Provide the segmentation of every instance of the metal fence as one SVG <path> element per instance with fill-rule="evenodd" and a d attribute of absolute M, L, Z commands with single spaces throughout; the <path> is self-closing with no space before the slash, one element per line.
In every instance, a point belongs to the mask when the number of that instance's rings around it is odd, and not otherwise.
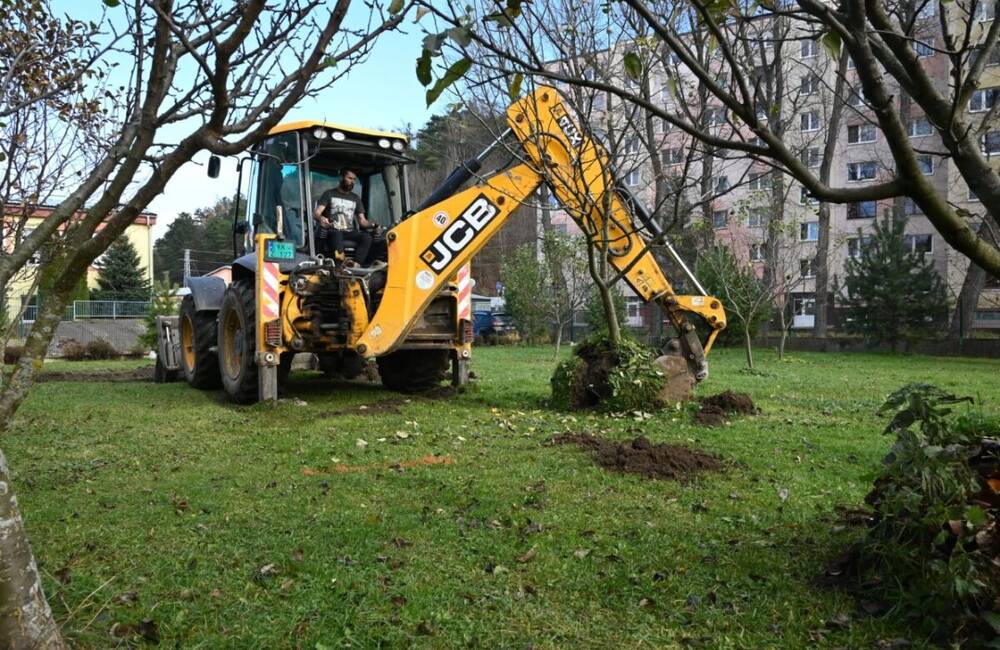
<path fill-rule="evenodd" d="M 150 307 L 150 301 L 75 301 L 66 307 L 62 320 L 69 321 L 99 319 L 125 319 L 142 318 L 147 314 Z M 21 322 L 29 324 L 33 323 L 36 319 L 39 306 L 31 305 L 26 308 L 22 317 Z"/>

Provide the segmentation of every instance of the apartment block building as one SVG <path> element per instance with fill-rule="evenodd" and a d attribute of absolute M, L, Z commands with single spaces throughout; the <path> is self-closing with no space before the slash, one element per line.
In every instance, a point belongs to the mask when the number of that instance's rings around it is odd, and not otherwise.
<path fill-rule="evenodd" d="M 787 174 L 775 185 L 773 167 L 734 149 L 707 147 L 665 121 L 655 120 L 651 139 L 645 125 L 645 113 L 624 105 L 613 95 L 592 97 L 584 112 L 595 133 L 610 148 L 622 181 L 648 206 L 657 208 L 656 166 L 662 178 L 682 189 L 692 210 L 685 226 L 711 227 L 715 242 L 730 247 L 738 257 L 763 269 L 769 223 L 779 218 L 782 234 L 778 246 L 782 275 L 788 278 L 795 327 L 812 328 L 815 311 L 815 261 L 819 227 L 819 204 L 800 183 Z M 782 96 L 764 94 L 755 109 L 759 119 L 772 121 L 786 147 L 796 152 L 801 162 L 818 175 L 828 139 L 835 139 L 830 187 L 860 187 L 889 179 L 894 173 L 894 161 L 850 61 L 844 74 L 846 86 L 839 128 L 831 132 L 830 117 L 836 101 L 837 64 L 806 24 L 790 21 L 783 30 L 776 30 L 767 16 L 760 18 L 757 42 L 747 42 L 740 75 L 761 87 L 783 86 Z M 843 285 L 846 260 L 858 254 L 872 233 L 875 220 L 895 211 L 906 218 L 906 245 L 931 260 L 948 287 L 951 299 L 957 298 L 968 267 L 968 260 L 948 245 L 911 199 L 898 199 L 830 204 L 831 239 L 828 253 L 831 288 Z M 756 135 L 712 96 L 698 104 L 690 99 L 698 81 L 676 57 L 663 57 L 663 62 L 645 71 L 641 82 L 619 76 L 614 80 L 635 89 L 644 83 L 649 96 L 668 112 L 680 116 L 725 139 L 753 143 Z M 897 90 L 893 101 L 904 120 L 922 172 L 949 204 L 967 213 L 975 228 L 983 209 L 944 150 L 932 124 L 913 101 Z M 938 3 L 928 2 L 917 17 L 913 47 L 924 68 L 947 96 L 952 70 L 952 58 L 943 51 Z M 980 86 L 966 107 L 971 119 L 990 113 L 1000 94 L 1000 53 L 994 52 L 985 68 Z M 978 301 L 975 327 L 1000 327 L 1000 289 L 989 284 Z M 995 16 L 993 3 L 979 2 L 975 11 L 945 18 L 967 22 L 973 43 L 984 35 Z M 1000 126 L 983 132 L 983 153 L 1000 159 Z M 732 71 L 719 63 L 717 82 L 733 86 Z M 565 217 L 552 220 L 566 231 L 575 229 Z M 774 248 L 767 253 L 774 264 Z"/>

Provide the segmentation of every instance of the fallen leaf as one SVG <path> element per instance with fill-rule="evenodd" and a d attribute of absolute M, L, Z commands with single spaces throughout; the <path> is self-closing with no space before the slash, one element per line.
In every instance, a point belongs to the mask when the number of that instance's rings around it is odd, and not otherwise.
<path fill-rule="evenodd" d="M 288 577 L 283 580 L 280 586 L 281 591 L 286 591 L 291 588 L 294 582 L 292 578 Z"/>
<path fill-rule="evenodd" d="M 292 553 L 291 557 L 293 561 L 299 562 L 304 559 L 304 552 L 301 548 L 296 550 Z"/>
<path fill-rule="evenodd" d="M 211 596 L 214 598 L 220 598 L 222 595 L 222 590 L 218 588 L 214 588 L 211 592 Z"/>
<path fill-rule="evenodd" d="M 275 564 L 266 564 L 258 569 L 258 575 L 261 577 L 268 577 L 273 576 L 279 574 Z"/>
<path fill-rule="evenodd" d="M 399 439 L 406 439 L 409 437 L 409 433 L 408 433 L 404 431 L 398 431 L 395 433 L 395 437 Z"/>
<path fill-rule="evenodd" d="M 789 497 L 789 490 L 786 488 L 781 488 L 778 493 L 779 499 L 783 502 L 787 501 Z"/>
<path fill-rule="evenodd" d="M 537 548 L 533 545 L 527 552 L 516 559 L 517 562 L 523 564 L 531 561 L 537 554 Z"/>
<path fill-rule="evenodd" d="M 368 442 L 364 440 L 359 438 L 356 442 L 356 447 L 360 449 L 364 449 L 368 446 Z"/>
<path fill-rule="evenodd" d="M 590 549 L 578 549 L 573 552 L 575 557 L 579 559 L 583 559 L 587 557 L 590 553 Z"/>

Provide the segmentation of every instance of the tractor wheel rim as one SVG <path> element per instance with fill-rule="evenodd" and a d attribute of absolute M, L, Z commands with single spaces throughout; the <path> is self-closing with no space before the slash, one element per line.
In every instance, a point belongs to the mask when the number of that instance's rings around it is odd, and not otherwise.
<path fill-rule="evenodd" d="M 243 355 L 243 323 L 238 313 L 234 310 L 227 312 L 223 324 L 223 363 L 227 376 L 234 379 L 240 375 L 242 369 Z"/>
<path fill-rule="evenodd" d="M 181 321 L 181 345 L 184 362 L 187 369 L 193 369 L 195 364 L 194 327 L 190 315 L 185 315 Z"/>

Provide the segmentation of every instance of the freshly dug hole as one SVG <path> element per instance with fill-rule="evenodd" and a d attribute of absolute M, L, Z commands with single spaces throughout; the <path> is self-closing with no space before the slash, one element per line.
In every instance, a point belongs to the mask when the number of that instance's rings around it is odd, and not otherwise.
<path fill-rule="evenodd" d="M 668 444 L 653 444 L 646 438 L 641 436 L 625 442 L 618 442 L 586 434 L 574 434 L 555 436 L 548 444 L 574 444 L 592 450 L 597 464 L 603 468 L 612 471 L 638 474 L 651 479 L 685 480 L 702 471 L 720 471 L 723 466 L 721 458 L 696 449 Z"/>
<path fill-rule="evenodd" d="M 728 390 L 715 395 L 699 398 L 700 409 L 694 416 L 695 423 L 706 426 L 717 426 L 722 424 L 733 414 L 752 415 L 760 412 L 748 394 L 735 392 Z"/>

